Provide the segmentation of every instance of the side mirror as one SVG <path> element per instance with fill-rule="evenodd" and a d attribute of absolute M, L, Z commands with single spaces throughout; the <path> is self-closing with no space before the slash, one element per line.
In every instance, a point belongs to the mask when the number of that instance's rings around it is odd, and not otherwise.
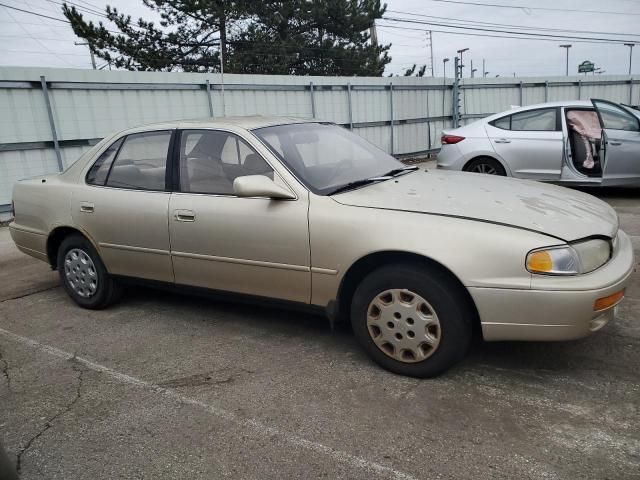
<path fill-rule="evenodd" d="M 237 177 L 234 181 L 233 186 L 234 194 L 240 197 L 265 197 L 275 199 L 293 199 L 297 198 L 293 194 L 283 187 L 278 185 L 272 180 L 266 176 L 262 175 L 249 175 Z"/>

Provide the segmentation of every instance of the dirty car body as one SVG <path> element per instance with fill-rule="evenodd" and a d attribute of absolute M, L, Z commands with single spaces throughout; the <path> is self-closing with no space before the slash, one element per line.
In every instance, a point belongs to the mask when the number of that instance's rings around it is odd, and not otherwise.
<path fill-rule="evenodd" d="M 640 112 L 629 107 L 604 100 L 595 99 L 591 101 L 554 102 L 518 108 L 496 114 L 457 129 L 443 131 L 441 150 L 438 155 L 438 168 L 452 170 L 486 173 L 577 186 L 640 186 Z"/>
<path fill-rule="evenodd" d="M 408 167 L 343 128 L 330 124 L 289 118 L 242 117 L 158 124 L 124 131 L 103 140 L 62 173 L 20 181 L 14 188 L 15 220 L 9 227 L 17 248 L 58 268 L 63 286 L 77 303 L 88 308 L 103 308 L 114 301 L 126 277 L 278 300 L 322 309 L 333 319 L 350 319 L 359 342 L 377 363 L 396 373 L 425 377 L 441 373 L 465 355 L 474 326 L 479 327 L 485 340 L 569 340 L 590 334 L 612 319 L 634 265 L 630 238 L 619 229 L 617 215 L 608 205 L 587 194 L 533 182 Z"/>

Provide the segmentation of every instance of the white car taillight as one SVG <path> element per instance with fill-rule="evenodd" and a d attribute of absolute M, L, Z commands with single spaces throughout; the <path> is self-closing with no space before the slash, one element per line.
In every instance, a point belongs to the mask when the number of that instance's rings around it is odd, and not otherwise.
<path fill-rule="evenodd" d="M 465 137 L 454 135 L 446 134 L 441 136 L 441 142 L 444 146 L 444 144 L 456 144 L 460 142 L 465 139 Z"/>

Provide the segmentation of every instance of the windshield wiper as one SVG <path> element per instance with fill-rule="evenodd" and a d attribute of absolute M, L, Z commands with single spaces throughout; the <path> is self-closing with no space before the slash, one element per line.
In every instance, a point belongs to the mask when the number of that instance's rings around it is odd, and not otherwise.
<path fill-rule="evenodd" d="M 339 187 L 328 193 L 328 195 L 332 195 L 353 189 L 362 186 L 380 181 L 388 180 L 394 177 L 406 172 L 418 170 L 420 168 L 416 166 L 408 166 L 405 167 L 393 169 L 386 173 L 378 176 L 372 177 L 365 179 L 356 180 L 343 185 Z"/>
<path fill-rule="evenodd" d="M 420 168 L 417 166 L 407 166 L 405 167 L 393 169 L 383 175 L 383 176 L 387 176 L 394 177 L 402 173 L 412 171 L 418 170 Z"/>
<path fill-rule="evenodd" d="M 358 187 L 386 180 L 393 178 L 394 177 L 387 175 L 382 176 L 378 176 L 365 179 L 356 180 L 343 185 L 331 191 L 326 195 L 332 195 L 346 191 L 351 190 Z"/>

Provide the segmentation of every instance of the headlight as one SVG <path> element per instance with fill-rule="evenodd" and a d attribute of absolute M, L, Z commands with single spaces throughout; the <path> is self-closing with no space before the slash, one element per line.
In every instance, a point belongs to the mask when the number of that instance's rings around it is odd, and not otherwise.
<path fill-rule="evenodd" d="M 600 239 L 594 239 L 563 246 L 544 248 L 531 251 L 527 256 L 526 265 L 527 270 L 532 273 L 548 274 L 553 275 L 572 275 L 586 273 L 593 271 L 606 263 L 609 259 L 611 255 L 611 246 L 610 242 Z"/>

